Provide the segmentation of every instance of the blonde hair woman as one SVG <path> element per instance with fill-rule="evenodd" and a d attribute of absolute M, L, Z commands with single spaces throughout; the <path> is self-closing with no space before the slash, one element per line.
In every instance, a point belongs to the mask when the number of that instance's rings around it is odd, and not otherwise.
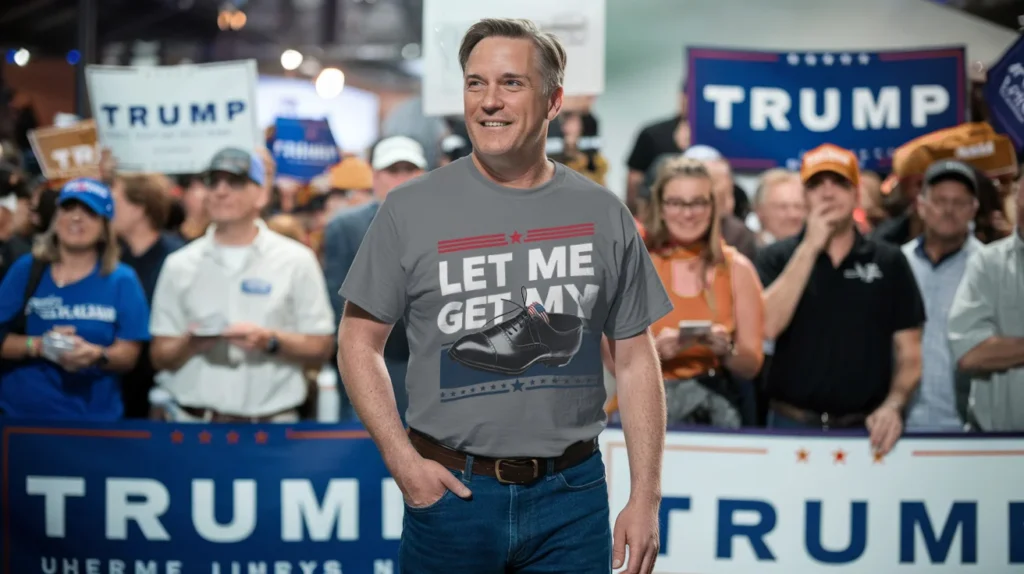
<path fill-rule="evenodd" d="M 669 422 L 707 423 L 734 428 L 740 425 L 739 391 L 731 376 L 749 381 L 759 372 L 763 361 L 763 312 L 762 287 L 752 262 L 723 241 L 709 173 L 700 161 L 681 157 L 667 160 L 660 169 L 652 191 L 646 240 L 653 262 L 675 308 L 652 326 L 666 384 Z M 705 324 L 681 330 L 680 321 L 697 321 Z"/>
<path fill-rule="evenodd" d="M 148 340 L 149 309 L 138 278 L 131 268 L 119 262 L 119 248 L 111 223 L 115 208 L 109 187 L 97 181 L 82 178 L 66 183 L 57 200 L 58 208 L 48 230 L 37 238 L 32 253 L 16 261 L 0 285 L 0 331 L 3 365 L 0 369 L 0 408 L 6 416 L 116 421 L 123 413 L 119 375 L 131 369 L 137 361 L 141 342 Z"/>

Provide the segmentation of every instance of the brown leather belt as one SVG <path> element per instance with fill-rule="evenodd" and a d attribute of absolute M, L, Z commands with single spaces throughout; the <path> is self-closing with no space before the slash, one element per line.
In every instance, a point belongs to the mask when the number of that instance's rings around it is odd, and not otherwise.
<path fill-rule="evenodd" d="M 496 478 L 499 483 L 522 485 L 529 484 L 546 475 L 548 458 L 495 458 L 473 455 L 472 474 Z M 411 443 L 420 455 L 453 470 L 462 471 L 466 469 L 467 454 L 450 448 L 440 444 L 433 439 L 411 428 L 409 434 Z M 560 472 L 583 462 L 595 453 L 598 448 L 597 438 L 586 441 L 580 441 L 569 446 L 563 454 L 553 459 L 554 472 Z"/>
<path fill-rule="evenodd" d="M 838 428 L 847 428 L 863 426 L 868 415 L 855 413 L 840 415 L 833 415 L 829 413 L 818 413 L 813 411 L 802 409 L 780 401 L 772 400 L 768 403 L 770 409 L 785 417 L 810 425 L 821 425 L 824 430 L 831 427 Z"/>
<path fill-rule="evenodd" d="M 210 422 L 227 423 L 265 423 L 272 422 L 275 418 L 287 413 L 295 411 L 295 407 L 289 408 L 269 415 L 251 416 L 236 415 L 221 413 L 212 409 L 192 407 L 178 404 L 178 408 L 187 414 L 195 418 Z"/>

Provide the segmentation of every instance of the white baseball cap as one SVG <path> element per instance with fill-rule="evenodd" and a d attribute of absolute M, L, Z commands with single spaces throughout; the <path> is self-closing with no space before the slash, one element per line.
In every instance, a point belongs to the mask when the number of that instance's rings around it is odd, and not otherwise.
<path fill-rule="evenodd" d="M 417 141 L 405 136 L 392 136 L 382 140 L 373 148 L 371 168 L 376 171 L 386 169 L 400 162 L 408 162 L 423 170 L 427 170 L 427 163 L 422 146 Z"/>

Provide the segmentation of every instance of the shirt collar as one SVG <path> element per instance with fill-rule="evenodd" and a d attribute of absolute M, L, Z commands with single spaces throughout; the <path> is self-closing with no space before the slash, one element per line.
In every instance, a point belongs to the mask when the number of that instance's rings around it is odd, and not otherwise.
<path fill-rule="evenodd" d="M 270 231 L 263 219 L 259 218 L 254 221 L 258 230 L 256 235 L 252 242 L 249 246 L 259 252 L 263 252 L 267 247 Z M 217 245 L 214 238 L 215 229 L 216 225 L 211 223 L 204 234 L 203 239 L 204 255 L 212 254 Z"/>

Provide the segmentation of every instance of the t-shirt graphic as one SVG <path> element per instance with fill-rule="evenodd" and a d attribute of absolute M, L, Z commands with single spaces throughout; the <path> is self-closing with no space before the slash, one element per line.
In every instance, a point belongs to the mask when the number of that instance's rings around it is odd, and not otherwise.
<path fill-rule="evenodd" d="M 603 386 L 603 373 L 599 350 L 600 328 L 597 333 L 598 345 L 594 345 L 595 334 L 587 325 L 599 292 L 599 285 L 585 280 L 594 276 L 591 258 L 595 228 L 594 223 L 577 223 L 508 233 L 442 240 L 438 242 L 439 263 L 438 267 L 442 296 L 447 297 L 438 319 L 438 326 L 445 335 L 458 335 L 457 340 L 441 348 L 440 373 L 440 401 L 449 402 L 482 396 L 553 389 L 574 389 Z M 463 302 L 458 295 L 485 284 L 487 293 Z M 508 277 L 520 277 L 528 281 L 517 290 L 509 290 Z M 480 255 L 481 251 L 491 253 L 485 257 Z"/>

